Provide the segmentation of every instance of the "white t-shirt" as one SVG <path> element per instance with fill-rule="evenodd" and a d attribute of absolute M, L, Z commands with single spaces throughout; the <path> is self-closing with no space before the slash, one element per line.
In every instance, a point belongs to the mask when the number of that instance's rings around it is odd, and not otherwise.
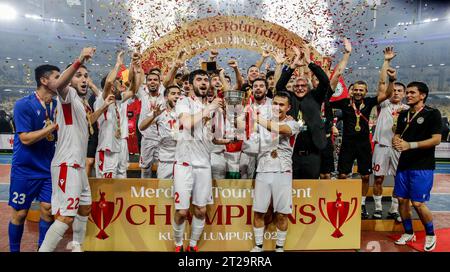
<path fill-rule="evenodd" d="M 291 136 L 285 136 L 270 132 L 265 128 L 261 126 L 260 129 L 261 149 L 258 155 L 258 161 L 257 172 L 285 172 L 292 171 L 292 156 L 295 139 L 300 130 L 300 124 L 293 119 L 292 121 L 283 121 L 279 124 L 286 124 L 291 128 L 292 132 Z"/>
<path fill-rule="evenodd" d="M 156 121 L 159 132 L 161 139 L 159 147 L 159 160 L 163 162 L 171 162 L 175 161 L 175 151 L 177 142 L 176 139 L 176 135 L 179 130 L 179 125 L 177 116 L 174 109 L 168 113 L 167 109 L 157 117 Z"/>
<path fill-rule="evenodd" d="M 212 150 L 212 135 L 207 125 L 203 125 L 203 121 L 200 122 L 191 129 L 182 129 L 180 126 L 180 132 L 178 135 L 175 156 L 176 163 L 187 163 L 193 166 L 201 167 L 204 166 L 210 166 L 210 154 Z M 202 103 L 200 99 L 196 97 L 182 97 L 178 99 L 175 109 L 176 115 L 179 118 L 181 114 L 185 114 L 194 115 L 204 109 L 206 105 Z"/>
<path fill-rule="evenodd" d="M 153 107 L 161 105 L 164 110 L 166 104 L 163 92 L 159 92 L 158 96 L 152 96 L 150 95 L 146 86 L 141 86 L 137 94 L 138 98 L 141 100 L 141 109 L 139 118 L 138 122 L 138 126 L 147 118 L 152 116 L 153 112 Z M 159 141 L 160 137 L 156 123 L 154 123 L 147 128 L 146 130 L 140 131 L 145 138 L 151 139 Z"/>
<path fill-rule="evenodd" d="M 86 111 L 89 110 L 84 105 L 76 90 L 72 87 L 68 87 L 68 92 L 65 100 L 60 96 L 57 97 L 58 101 L 56 109 L 57 110 L 56 119 L 58 126 L 58 141 L 57 141 L 55 154 L 52 161 L 52 166 L 58 166 L 65 163 L 69 166 L 79 165 L 80 167 L 84 168 L 87 154 L 87 147 L 89 136 L 89 124 L 88 124 Z"/>
<path fill-rule="evenodd" d="M 382 145 L 388 146 L 392 146 L 392 140 L 394 133 L 392 129 L 394 122 L 394 115 L 398 115 L 403 110 L 409 109 L 409 106 L 402 103 L 396 105 L 392 103 L 388 100 L 384 100 L 380 105 L 381 109 L 376 122 L 376 126 L 373 139 L 376 143 L 377 142 Z"/>
<path fill-rule="evenodd" d="M 122 134 L 122 133 L 121 124 L 124 121 L 121 114 L 120 114 L 123 102 L 121 101 L 116 101 L 115 104 L 111 104 L 105 112 L 99 117 L 97 121 L 99 130 L 97 151 L 104 151 L 108 150 L 111 152 L 120 152 L 121 142 L 122 135 L 121 135 L 120 139 L 116 138 L 116 131 L 120 130 Z M 96 100 L 94 104 L 95 110 L 99 109 L 104 103 L 103 95 L 99 95 Z"/>

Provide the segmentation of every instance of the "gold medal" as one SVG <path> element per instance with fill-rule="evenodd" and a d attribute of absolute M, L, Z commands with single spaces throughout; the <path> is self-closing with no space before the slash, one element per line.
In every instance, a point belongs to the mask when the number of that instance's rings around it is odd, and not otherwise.
<path fill-rule="evenodd" d="M 360 115 L 357 115 L 355 129 L 356 133 L 357 132 L 361 131 L 360 122 Z"/>
<path fill-rule="evenodd" d="M 45 121 L 45 123 L 44 128 L 45 128 L 51 125 L 52 123 L 52 122 L 48 117 Z"/>
<path fill-rule="evenodd" d="M 395 117 L 394 118 L 394 122 L 393 123 L 392 130 L 395 134 L 396 131 L 397 125 L 397 118 L 398 120 L 397 116 Z"/>
<path fill-rule="evenodd" d="M 46 137 L 47 140 L 50 141 L 54 141 L 55 139 L 54 134 L 53 136 L 53 132 L 50 132 Z M 52 122 L 48 117 L 45 121 L 45 123 L 44 128 L 45 128 L 51 125 L 52 123 Z"/>
<path fill-rule="evenodd" d="M 118 129 L 116 129 L 115 133 L 115 137 L 118 139 L 120 139 L 121 135 L 121 132 L 119 127 Z"/>
<path fill-rule="evenodd" d="M 89 129 L 90 135 L 93 135 L 94 134 L 94 130 L 92 125 L 93 124 L 89 123 Z"/>
<path fill-rule="evenodd" d="M 47 135 L 46 139 L 49 141 L 54 141 L 55 139 L 54 135 L 52 134 L 54 133 L 51 133 Z"/>
<path fill-rule="evenodd" d="M 271 157 L 275 159 L 279 156 L 278 155 L 277 150 L 273 150 L 271 153 Z"/>

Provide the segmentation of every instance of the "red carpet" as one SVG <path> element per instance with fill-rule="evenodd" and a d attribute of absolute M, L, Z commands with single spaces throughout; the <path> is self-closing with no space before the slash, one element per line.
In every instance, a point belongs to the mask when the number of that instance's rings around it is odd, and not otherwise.
<path fill-rule="evenodd" d="M 435 248 L 432 252 L 450 252 L 450 228 L 445 228 L 443 229 L 435 230 L 435 234 L 437 235 L 437 243 Z M 410 247 L 418 251 L 424 252 L 423 248 L 425 241 L 425 231 L 415 232 L 416 236 L 416 242 L 411 242 L 407 244 Z M 401 235 L 402 234 L 391 234 L 393 235 L 388 235 L 389 238 L 393 240 L 397 240 Z"/>

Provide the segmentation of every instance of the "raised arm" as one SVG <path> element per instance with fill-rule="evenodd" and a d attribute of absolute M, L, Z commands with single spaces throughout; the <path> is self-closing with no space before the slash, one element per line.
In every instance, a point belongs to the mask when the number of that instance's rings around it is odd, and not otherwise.
<path fill-rule="evenodd" d="M 244 83 L 244 78 L 243 78 L 238 66 L 238 63 L 236 59 L 230 59 L 228 62 L 228 64 L 233 70 L 235 74 L 236 80 L 236 85 L 234 89 L 237 90 L 241 90 Z"/>
<path fill-rule="evenodd" d="M 344 49 L 345 50 L 341 60 L 336 67 L 333 75 L 331 79 L 330 80 L 330 85 L 333 92 L 336 88 L 339 82 L 339 78 L 344 72 L 349 60 L 351 54 L 352 48 L 350 41 L 349 41 L 345 38 L 343 39 Z"/>
<path fill-rule="evenodd" d="M 222 68 L 217 69 L 219 70 L 219 78 L 222 84 L 222 87 L 224 92 L 229 91 L 231 87 L 225 77 L 225 70 Z"/>
<path fill-rule="evenodd" d="M 66 97 L 68 92 L 68 89 L 66 88 L 69 84 L 71 80 L 76 73 L 80 66 L 82 65 L 88 60 L 92 58 L 96 50 L 95 48 L 89 47 L 87 48 L 83 48 L 78 59 L 69 67 L 64 71 L 58 79 L 55 85 L 56 86 L 48 86 L 52 89 L 56 90 L 63 99 L 65 100 Z"/>
<path fill-rule="evenodd" d="M 103 91 L 103 98 L 105 101 L 107 97 L 112 93 L 112 89 L 114 85 L 114 81 L 115 81 L 120 68 L 123 65 L 124 51 L 120 51 L 117 56 L 115 65 L 108 75 L 106 79 Z"/>
<path fill-rule="evenodd" d="M 141 61 L 141 55 L 139 52 L 139 48 L 137 51 L 133 53 L 132 58 L 132 60 L 129 71 L 130 71 L 129 75 L 130 85 L 129 89 L 123 94 L 123 101 L 125 101 L 130 98 L 134 96 L 137 92 L 139 88 L 142 84 L 145 76 L 142 68 Z"/>
<path fill-rule="evenodd" d="M 281 51 L 276 54 L 273 55 L 274 60 L 275 58 L 276 66 L 274 74 L 274 82 L 278 82 L 281 76 L 282 72 L 283 64 L 284 64 L 286 60 L 285 53 Z"/>
<path fill-rule="evenodd" d="M 387 85 L 388 85 L 386 81 L 387 77 L 387 72 L 390 66 L 390 63 L 393 58 L 395 58 L 396 54 L 393 49 L 393 47 L 387 47 L 383 50 L 384 56 L 384 60 L 380 73 L 380 77 L 378 85 L 377 96 L 378 103 L 380 103 L 385 100 L 391 95 L 387 96 Z"/>
<path fill-rule="evenodd" d="M 177 57 L 173 63 L 168 73 L 164 79 L 163 82 L 163 86 L 166 88 L 173 84 L 177 71 L 182 67 L 184 63 L 182 60 L 183 54 L 184 56 L 185 51 L 184 50 L 179 52 Z"/>
<path fill-rule="evenodd" d="M 255 66 L 260 70 L 260 69 L 262 65 L 270 55 L 270 52 L 266 50 L 262 52 L 262 54 L 260 59 L 256 62 Z"/>
<path fill-rule="evenodd" d="M 98 88 L 93 82 L 90 76 L 87 81 L 88 85 L 88 86 L 92 91 L 95 96 L 96 97 L 97 97 L 101 94 L 101 90 L 99 89 Z"/>
<path fill-rule="evenodd" d="M 304 66 L 304 61 L 302 61 L 302 57 L 300 51 L 297 47 L 292 48 L 295 54 L 293 59 L 291 63 L 288 67 L 285 67 L 282 71 L 280 78 L 277 82 L 276 85 L 276 91 L 279 92 L 284 90 L 291 77 L 297 67 L 298 68 Z"/>
<path fill-rule="evenodd" d="M 219 53 L 217 49 L 213 49 L 210 51 L 209 58 L 209 62 L 215 62 L 217 61 L 217 57 Z"/>

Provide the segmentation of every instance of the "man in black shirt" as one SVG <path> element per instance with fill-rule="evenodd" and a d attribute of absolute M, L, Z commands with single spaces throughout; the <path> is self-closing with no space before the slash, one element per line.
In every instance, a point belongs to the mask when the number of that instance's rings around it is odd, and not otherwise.
<path fill-rule="evenodd" d="M 372 152 L 371 143 L 369 137 L 369 126 L 368 121 L 372 108 L 387 99 L 391 95 L 396 77 L 396 73 L 394 69 L 388 68 L 389 80 L 389 85 L 386 90 L 384 82 L 380 82 L 377 96 L 371 97 L 365 97 L 368 91 L 367 83 L 363 81 L 356 81 L 353 86 L 351 97 L 330 103 L 332 107 L 342 110 L 343 130 L 342 143 L 338 163 L 339 179 L 347 179 L 347 174 L 351 172 L 354 160 L 357 159 L 358 171 L 361 176 L 362 182 L 362 203 L 361 215 L 363 219 L 367 219 L 369 215 L 366 210 L 365 205 L 365 200 L 369 187 L 369 176 L 372 172 Z M 384 52 L 389 56 L 386 60 L 389 62 L 396 56 L 392 48 L 386 48 Z"/>
<path fill-rule="evenodd" d="M 295 47 L 292 49 L 296 52 L 296 56 L 290 66 L 283 69 L 281 76 L 276 86 L 277 92 L 284 91 L 288 92 L 286 86 L 293 73 L 296 68 L 307 64 L 309 68 L 317 78 L 319 83 L 316 89 L 310 90 L 308 86 L 308 82 L 303 78 L 297 78 L 293 86 L 295 96 L 292 100 L 291 109 L 288 114 L 295 118 L 303 126 L 295 141 L 293 156 L 293 179 L 318 179 L 320 175 L 320 151 L 326 147 L 327 142 L 325 130 L 325 125 L 322 121 L 321 116 L 321 106 L 326 97 L 330 97 L 332 93 L 328 76 L 319 66 L 312 62 L 307 61 L 310 55 L 309 50 L 306 45 L 302 58 L 300 51 Z"/>
<path fill-rule="evenodd" d="M 430 194 L 433 184 L 433 177 L 435 166 L 435 146 L 439 145 L 441 141 L 441 133 L 442 129 L 441 116 L 439 110 L 426 106 L 425 103 L 429 90 L 426 84 L 421 82 L 412 82 L 407 86 L 406 97 L 407 103 L 411 109 L 403 111 L 399 114 L 397 127 L 393 141 L 393 145 L 395 149 L 401 152 L 398 165 L 394 189 L 394 195 L 399 199 L 399 210 L 402 220 L 405 232 L 394 244 L 405 245 L 407 242 L 415 239 L 412 224 L 411 217 L 410 200 L 425 227 L 426 235 L 424 251 L 432 251 L 436 245 L 436 239 L 432 219 L 432 214 L 425 204 L 430 198 Z"/>

